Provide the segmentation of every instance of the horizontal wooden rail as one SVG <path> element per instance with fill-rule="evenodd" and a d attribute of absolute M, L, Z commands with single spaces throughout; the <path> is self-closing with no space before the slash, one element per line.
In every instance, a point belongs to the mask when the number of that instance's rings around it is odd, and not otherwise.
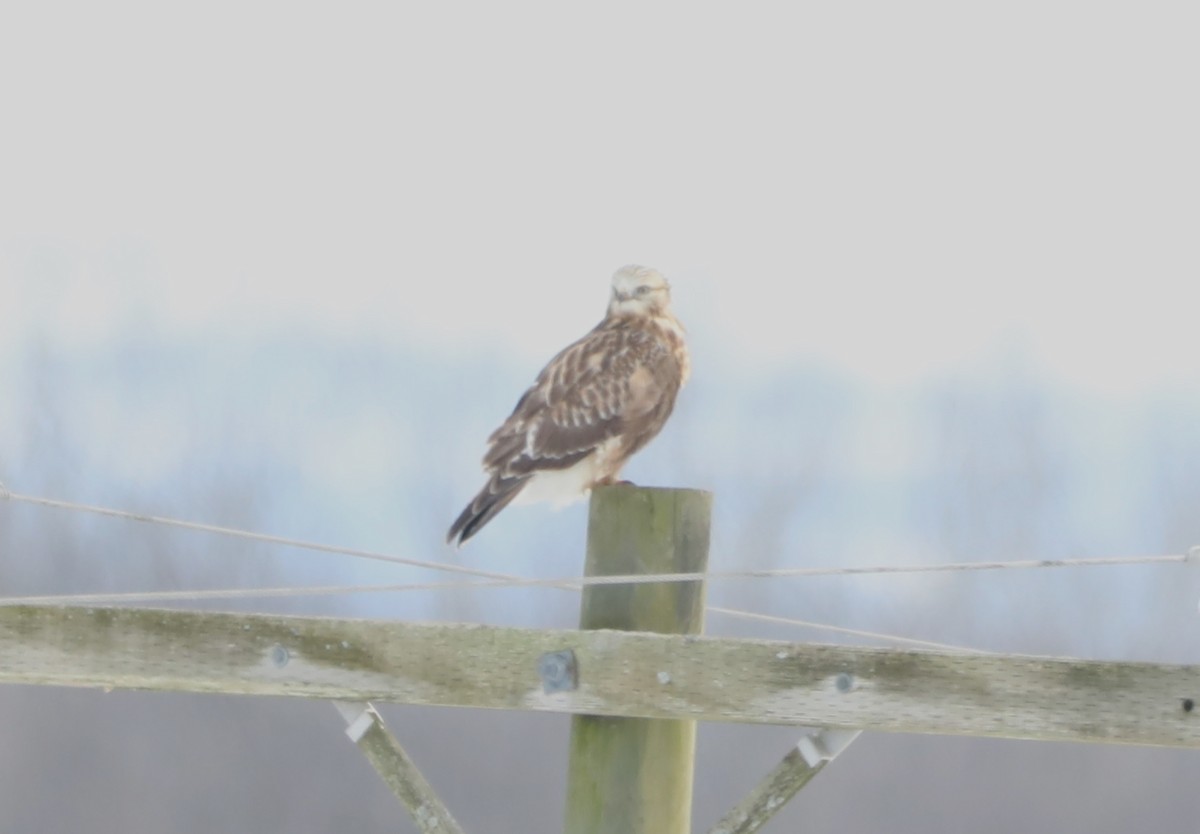
<path fill-rule="evenodd" d="M 1200 666 L 1191 666 L 846 647 L 774 641 L 599 631 L 547 630 L 145 609 L 16 606 L 0 608 L 0 683 L 233 693 L 661 718 L 804 725 L 884 731 L 1200 747 Z"/>

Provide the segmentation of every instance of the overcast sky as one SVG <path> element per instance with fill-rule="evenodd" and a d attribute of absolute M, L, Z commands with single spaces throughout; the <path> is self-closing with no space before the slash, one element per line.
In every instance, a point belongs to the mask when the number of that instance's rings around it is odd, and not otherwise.
<path fill-rule="evenodd" d="M 36 330 L 64 344 L 88 344 L 129 328 L 214 337 L 227 327 L 309 327 L 332 335 L 415 342 L 435 351 L 500 351 L 537 364 L 601 316 L 610 272 L 627 261 L 656 265 L 673 280 L 681 318 L 740 363 L 827 363 L 885 384 L 914 379 L 994 351 L 1016 349 L 1066 381 L 1110 392 L 1190 387 L 1200 375 L 1196 330 L 1200 213 L 1197 10 L 1186 3 L 1004 3 L 743 4 L 725 11 L 693 5 L 611 4 L 590 11 L 555 3 L 441 4 L 128 3 L 27 4 L 0 13 L 0 290 L 0 345 L 12 346 Z"/>

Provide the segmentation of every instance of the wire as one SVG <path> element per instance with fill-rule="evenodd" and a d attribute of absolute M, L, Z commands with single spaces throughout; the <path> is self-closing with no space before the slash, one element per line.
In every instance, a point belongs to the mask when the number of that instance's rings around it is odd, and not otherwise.
<path fill-rule="evenodd" d="M 103 605 L 127 603 L 276 598 L 355 594 L 360 593 L 435 590 L 446 587 L 449 583 L 424 583 L 400 585 L 353 585 L 299 586 L 152 591 L 83 593 L 77 594 L 34 595 L 0 598 L 0 607 L 28 605 Z"/>
<path fill-rule="evenodd" d="M 506 574 L 494 573 L 447 563 L 408 558 L 373 551 L 335 546 L 209 524 L 187 521 L 53 499 L 14 493 L 0 484 L 0 499 L 58 509 L 94 514 L 127 520 L 210 533 L 248 540 L 293 547 L 315 551 L 468 575 L 506 578 Z"/>
<path fill-rule="evenodd" d="M 444 562 L 417 559 L 367 550 L 343 547 L 207 524 L 180 520 L 9 492 L 0 483 L 0 499 L 204 532 L 333 554 L 342 555 L 496 580 L 492 583 L 464 583 L 468 587 L 545 587 L 664 583 L 715 580 L 904 574 L 1133 565 L 1187 562 L 1187 554 L 1152 555 L 1046 560 L 1014 560 L 916 565 L 824 566 L 697 573 L 680 573 L 596 576 L 589 577 L 527 578 Z"/>
<path fill-rule="evenodd" d="M 274 598 L 334 594 L 436 590 L 444 588 L 542 586 L 578 591 L 585 584 L 616 584 L 624 577 L 580 577 L 576 580 L 553 580 L 527 579 L 511 575 L 371 553 L 345 548 L 334 547 L 210 525 L 182 521 L 11 493 L 0 481 L 0 500 L 14 500 L 55 508 L 94 513 L 114 517 L 204 531 L 328 552 L 364 557 L 435 569 L 451 568 L 457 572 L 484 577 L 488 582 L 418 583 L 399 585 L 368 585 L 196 590 L 186 591 L 101 593 L 33 596 L 0 598 L 0 606 L 50 604 L 71 604 L 78 605 L 119 603 Z M 917 639 L 709 605 L 705 610 L 724 616 L 794 626 L 894 643 L 955 651 L 968 651 L 963 647 Z M 673 574 L 672 581 L 694 580 L 704 576 L 693 574 Z M 653 577 L 629 576 L 623 578 L 634 582 L 653 581 Z M 769 575 L 773 572 L 743 572 L 744 576 Z"/>
<path fill-rule="evenodd" d="M 0 606 L 47 604 L 83 605 L 159 601 L 271 598 L 358 593 L 485 588 L 546 587 L 578 591 L 587 586 L 765 578 L 915 574 L 920 573 L 1181 563 L 1200 560 L 1200 547 L 1193 547 L 1188 554 L 1083 558 L 1064 560 L 1018 560 L 918 565 L 882 565 L 855 567 L 812 567 L 718 572 L 531 578 L 446 563 L 408 558 L 372 551 L 323 544 L 225 527 L 14 493 L 0 481 L 0 499 L 223 535 L 243 539 L 478 577 L 483 581 L 436 582 L 382 585 L 346 585 L 48 595 L 0 598 Z M 715 606 L 705 606 L 708 612 L 745 619 L 813 629 L 832 633 L 950 651 L 980 651 L 956 645 Z"/>
<path fill-rule="evenodd" d="M 708 605 L 706 611 L 744 619 L 783 625 L 804 627 L 816 630 L 853 636 L 887 641 L 900 644 L 958 652 L 967 652 L 981 654 L 994 654 L 994 652 L 956 645 L 883 633 L 838 626 L 742 610 Z"/>

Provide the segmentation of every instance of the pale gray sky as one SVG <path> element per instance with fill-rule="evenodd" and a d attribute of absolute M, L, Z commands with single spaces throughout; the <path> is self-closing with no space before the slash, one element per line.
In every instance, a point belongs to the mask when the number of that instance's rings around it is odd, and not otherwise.
<path fill-rule="evenodd" d="M 118 2 L 25 4 L 0 18 L 0 286 L 5 293 L 0 345 L 13 346 L 33 325 L 65 342 L 101 339 L 127 326 L 219 333 L 227 324 L 306 327 L 421 342 L 436 351 L 515 350 L 535 364 L 600 317 L 610 273 L 626 261 L 652 264 L 670 275 L 684 322 L 729 348 L 731 361 L 828 363 L 884 384 L 908 380 L 1013 346 L 1065 381 L 1106 391 L 1190 387 L 1200 375 L 1196 341 L 1200 172 L 1195 6 L 1182 3 L 936 3 L 689 5 L 619 4 L 589 11 L 560 4 L 358 4 L 211 3 L 188 7 Z"/>
<path fill-rule="evenodd" d="M 577 573 L 586 510 L 510 509 L 457 556 L 443 547 L 444 529 L 482 482 L 477 466 L 486 438 L 545 360 L 600 318 L 612 270 L 633 261 L 664 270 L 693 339 L 695 376 L 667 430 L 628 467 L 627 478 L 714 490 L 713 569 L 1178 553 L 1196 543 L 1200 185 L 1200 4 L 1151 0 L 770 3 L 342 2 L 43 2 L 0 3 L 0 481 L 17 491 L 537 576 Z M 299 821 L 317 831 L 346 807 L 392 826 L 391 796 L 367 797 L 353 770 L 313 771 L 318 756 L 281 710 L 278 732 L 225 703 L 188 707 L 50 700 L 35 692 L 7 740 L 0 829 L 49 818 L 46 830 L 130 831 L 199 820 L 209 829 L 262 830 Z M 993 650 L 1195 662 L 1195 582 L 1152 568 L 713 584 L 714 603 Z M 880 828 L 990 830 L 1183 830 L 1196 819 L 1195 763 L 1091 745 L 1036 752 L 875 737 L 796 812 L 813 831 Z M 406 581 L 390 567 L 12 506 L 5 593 Z M 354 597 L 355 615 L 562 626 L 575 614 L 549 592 L 482 592 Z M 461 784 L 464 764 L 477 763 L 478 800 L 552 814 L 553 803 L 523 801 L 475 755 L 436 743 L 442 719 L 501 758 L 545 732 L 488 716 L 469 732 L 430 713 L 422 762 L 435 784 Z M 741 736 L 700 748 L 697 820 L 740 798 L 707 788 L 773 765 L 796 737 Z M 170 750 L 214 751 L 211 727 L 238 735 L 227 767 Z M 69 769 L 42 727 L 90 740 Z M 464 821 L 498 819 L 496 808 L 460 803 Z M 306 803 L 262 803 L 311 783 Z M 111 799 L 95 809 L 61 799 L 100 792 Z M 777 633 L 716 619 L 716 632 Z M 887 778 L 875 809 L 861 787 Z M 303 756 L 262 739 L 301 740 Z M 1077 802 L 1081 784 L 1107 786 Z"/>

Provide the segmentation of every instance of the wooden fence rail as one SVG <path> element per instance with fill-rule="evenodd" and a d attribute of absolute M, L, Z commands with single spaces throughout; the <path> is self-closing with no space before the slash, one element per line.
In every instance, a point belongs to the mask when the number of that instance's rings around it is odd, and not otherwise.
<path fill-rule="evenodd" d="M 803 725 L 902 732 L 1200 747 L 1200 666 L 862 648 L 774 641 L 605 631 L 541 630 L 454 624 L 429 624 L 174 610 L 17 606 L 0 608 L 0 683 L 233 693 L 544 711 L 599 715 Z M 563 688 L 547 692 L 544 657 L 570 651 L 575 672 Z"/>

